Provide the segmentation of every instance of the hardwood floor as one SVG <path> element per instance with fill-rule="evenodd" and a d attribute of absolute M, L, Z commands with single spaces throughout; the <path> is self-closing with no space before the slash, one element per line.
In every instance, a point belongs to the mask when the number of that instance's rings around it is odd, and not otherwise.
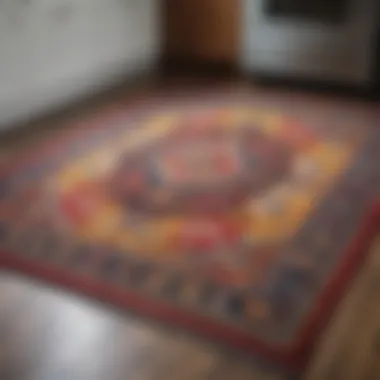
<path fill-rule="evenodd" d="M 166 330 L 162 327 L 89 301 L 17 276 L 3 273 L 0 278 L 0 316 L 2 345 L 0 379 L 41 380 L 81 379 L 96 380 L 106 379 L 113 380 L 136 379 L 140 380 L 151 379 L 228 379 L 234 377 L 240 380 L 249 379 L 257 372 L 247 359 L 241 358 L 238 353 L 229 352 L 177 331 Z M 269 375 L 261 379 L 271 379 Z"/>
<path fill-rule="evenodd" d="M 211 380 L 237 379 L 279 380 L 286 379 L 274 371 L 260 369 L 247 357 L 238 352 L 228 350 L 182 332 L 168 329 L 163 326 L 95 302 L 11 273 L 0 274 L 0 380 L 61 380 L 65 379 L 102 380 L 152 380 L 156 379 Z M 378 243 L 345 300 L 338 309 L 318 347 L 309 369 L 305 375 L 306 380 L 374 380 L 380 377 L 380 367 L 378 360 L 380 349 L 380 305 L 378 291 L 380 283 L 380 244 Z"/>
<path fill-rule="evenodd" d="M 260 368 L 249 358 L 237 352 L 209 343 L 194 336 L 137 317 L 128 313 L 64 291 L 13 273 L 2 271 L 0 275 L 0 380 L 127 380 L 178 380 L 216 380 L 233 379 L 284 380 L 285 378 L 273 370 Z M 378 291 L 380 284 L 380 242 L 375 242 L 368 260 L 343 301 L 318 345 L 310 366 L 304 376 L 305 380 L 372 380 L 380 378 L 380 296 Z M 26 141 L 24 133 L 15 133 L 11 139 L 14 148 Z M 46 130 L 42 127 L 40 132 L 32 134 L 43 136 Z"/>

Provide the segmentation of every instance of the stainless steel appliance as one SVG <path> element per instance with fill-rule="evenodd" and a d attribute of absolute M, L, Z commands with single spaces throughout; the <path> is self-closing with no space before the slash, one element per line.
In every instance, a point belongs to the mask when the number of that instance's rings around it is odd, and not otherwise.
<path fill-rule="evenodd" d="M 327 81 L 352 85 L 369 85 L 372 80 L 372 69 L 374 61 L 378 25 L 377 0 L 243 0 L 244 40 L 241 53 L 241 64 L 246 71 L 253 71 L 269 75 Z"/>

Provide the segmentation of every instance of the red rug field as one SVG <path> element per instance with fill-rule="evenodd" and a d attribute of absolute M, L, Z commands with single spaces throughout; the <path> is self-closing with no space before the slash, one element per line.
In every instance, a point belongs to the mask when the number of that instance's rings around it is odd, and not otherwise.
<path fill-rule="evenodd" d="M 297 107 L 297 100 L 286 104 L 246 98 L 237 100 L 210 97 L 205 100 L 171 102 L 126 108 L 108 108 L 102 114 L 82 120 L 76 126 L 2 163 L 0 174 L 0 266 L 71 288 L 75 292 L 87 294 L 168 324 L 179 326 L 225 344 L 246 350 L 277 365 L 299 371 L 306 363 L 315 342 L 366 254 L 378 227 L 379 209 L 376 203 L 380 185 L 380 134 L 370 128 L 365 118 L 351 119 L 337 108 L 337 112 L 305 106 Z"/>

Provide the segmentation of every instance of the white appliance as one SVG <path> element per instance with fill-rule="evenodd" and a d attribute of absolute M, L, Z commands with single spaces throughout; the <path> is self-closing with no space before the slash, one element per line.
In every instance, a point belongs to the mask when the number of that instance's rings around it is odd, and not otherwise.
<path fill-rule="evenodd" d="M 41 114 L 61 107 L 123 80 L 127 77 L 134 78 L 154 70 L 161 52 L 160 3 L 156 0 L 44 0 L 26 1 L 6 0 L 0 2 L 0 130 Z"/>
<path fill-rule="evenodd" d="M 250 72 L 256 72 L 266 75 L 327 81 L 351 85 L 368 86 L 372 80 L 372 66 L 374 62 L 375 50 L 378 27 L 377 0 L 243 0 L 243 31 L 244 39 L 241 54 L 241 64 L 244 70 Z"/>

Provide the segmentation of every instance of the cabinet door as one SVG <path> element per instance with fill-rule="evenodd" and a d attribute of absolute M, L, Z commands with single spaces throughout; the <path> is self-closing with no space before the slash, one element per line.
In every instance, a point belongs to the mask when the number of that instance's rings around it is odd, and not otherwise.
<path fill-rule="evenodd" d="M 20 2 L 10 0 L 0 1 L 0 102 L 1 110 L 8 108 L 8 99 L 13 99 L 30 88 L 33 80 L 33 76 L 31 72 L 31 68 L 33 52 L 33 30 L 34 26 L 32 17 L 26 11 Z"/>
<path fill-rule="evenodd" d="M 127 43 L 135 61 L 155 60 L 161 52 L 162 28 L 161 23 L 160 2 L 156 0 L 125 0 L 127 5 L 126 14 L 128 20 L 128 24 L 130 25 Z"/>
<path fill-rule="evenodd" d="M 79 2 L 72 0 L 63 1 L 59 0 L 52 2 L 48 0 L 38 0 L 33 7 L 33 21 L 34 25 L 33 32 L 33 67 L 36 84 L 36 88 L 41 87 L 58 85 L 59 81 L 68 80 L 86 67 L 91 68 L 91 62 L 95 62 L 97 54 L 95 35 L 93 33 L 93 7 L 88 7 L 89 0 L 83 0 Z"/>
<path fill-rule="evenodd" d="M 237 58 L 239 39 L 239 0 L 166 0 L 165 5 L 166 27 L 166 50 L 168 55 L 172 57 L 185 57 L 200 60 L 234 62 Z"/>

